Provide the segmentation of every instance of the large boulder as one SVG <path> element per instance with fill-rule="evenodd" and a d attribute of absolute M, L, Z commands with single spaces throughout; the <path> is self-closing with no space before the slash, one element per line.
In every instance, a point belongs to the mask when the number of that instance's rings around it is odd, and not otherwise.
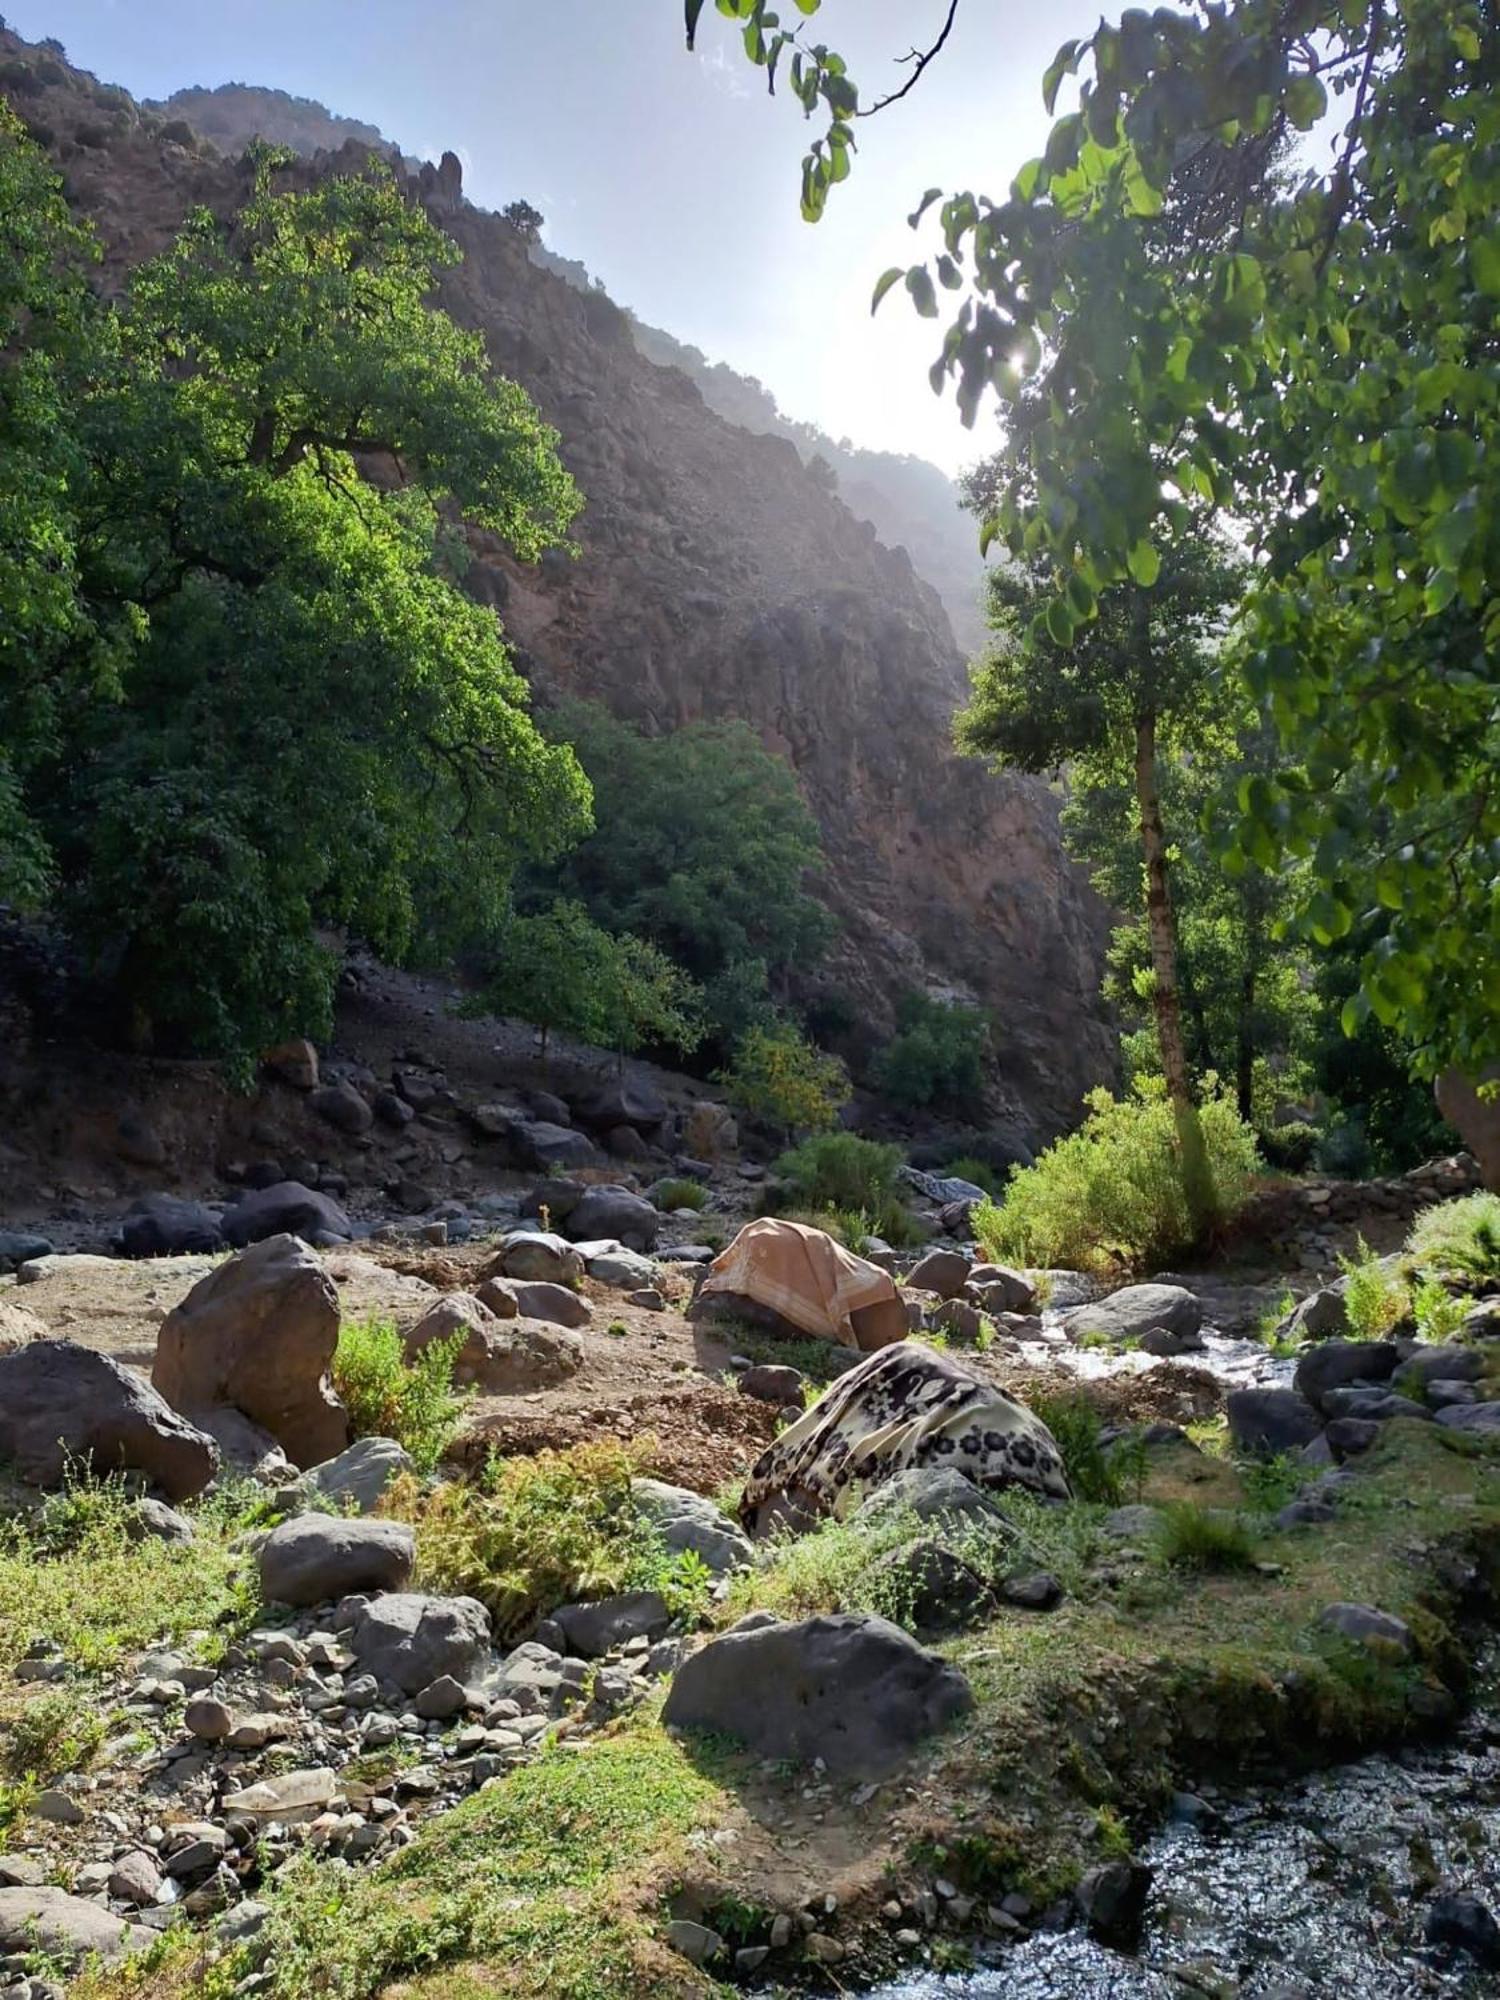
<path fill-rule="evenodd" d="M 401 1445 L 392 1439 L 380 1437 L 362 1437 L 336 1457 L 308 1471 L 304 1487 L 344 1511 L 352 1506 L 359 1515 L 371 1514 L 394 1479 L 413 1469 L 413 1462 Z"/>
<path fill-rule="evenodd" d="M 226 1246 L 218 1216 L 203 1204 L 153 1192 L 135 1202 L 124 1217 L 119 1234 L 122 1255 L 132 1258 L 159 1257 L 218 1252 Z"/>
<path fill-rule="evenodd" d="M 1037 1289 L 1031 1279 L 1012 1267 L 990 1263 L 981 1263 L 973 1266 L 969 1273 L 969 1293 L 987 1312 L 1029 1315 L 1035 1311 L 1037 1303 Z"/>
<path fill-rule="evenodd" d="M 849 1615 L 819 1616 L 792 1623 L 752 1616 L 691 1656 L 677 1671 L 662 1717 L 670 1725 L 714 1731 L 740 1740 L 761 1758 L 809 1763 L 820 1758 L 835 1778 L 881 1779 L 899 1766 L 917 1743 L 972 1707 L 972 1694 L 962 1674 L 895 1626 L 879 1618 Z"/>
<path fill-rule="evenodd" d="M 671 1621 L 671 1611 L 659 1593 L 651 1590 L 636 1590 L 601 1599 L 561 1606 L 551 1615 L 563 1633 L 569 1652 L 587 1658 L 598 1658 L 636 1638 L 654 1639 L 665 1633 Z"/>
<path fill-rule="evenodd" d="M 1316 1291 L 1303 1298 L 1275 1330 L 1278 1338 L 1293 1341 L 1321 1340 L 1344 1337 L 1349 1331 L 1346 1300 L 1343 1293 L 1334 1286 Z"/>
<path fill-rule="evenodd" d="M 97 1473 L 131 1469 L 145 1474 L 174 1501 L 192 1497 L 212 1482 L 220 1460 L 212 1439 L 185 1419 L 148 1385 L 106 1356 L 65 1340 L 38 1340 L 0 1357 L 0 1456 L 27 1482 L 44 1487 L 61 1483 L 70 1460 L 89 1460 Z"/>
<path fill-rule="evenodd" d="M 1456 1344 L 1438 1344 L 1419 1347 L 1397 1366 L 1391 1377 L 1391 1387 L 1397 1393 L 1410 1395 L 1424 1392 L 1435 1382 L 1477 1382 L 1484 1372 L 1483 1358 L 1474 1348 Z"/>
<path fill-rule="evenodd" d="M 337 1287 L 315 1254 L 294 1236 L 282 1234 L 255 1243 L 207 1275 L 167 1317 L 160 1330 L 152 1378 L 156 1388 L 178 1409 L 193 1412 L 228 1403 L 272 1435 L 298 1467 L 316 1466 L 340 1453 L 348 1443 L 348 1418 L 328 1379 L 340 1328 Z"/>
<path fill-rule="evenodd" d="M 575 1329 L 588 1325 L 592 1319 L 592 1308 L 577 1292 L 565 1286 L 546 1282 L 518 1281 L 510 1286 L 519 1315 Z"/>
<path fill-rule="evenodd" d="M 1481 1402 L 1469 1405 L 1454 1405 L 1438 1410 L 1435 1421 L 1444 1428 L 1482 1436 L 1500 1436 L 1500 1402 Z"/>
<path fill-rule="evenodd" d="M 490 1643 L 490 1618 L 484 1607 L 473 1598 L 428 1596 L 418 1593 L 381 1594 L 358 1608 L 350 1640 L 360 1668 L 412 1695 L 445 1675 L 465 1684 L 475 1676 L 487 1656 Z"/>
<path fill-rule="evenodd" d="M 638 1511 L 653 1524 L 667 1548 L 674 1552 L 693 1552 L 716 1574 L 721 1575 L 751 1565 L 754 1550 L 748 1538 L 712 1501 L 687 1489 L 643 1476 L 632 1481 L 632 1498 Z"/>
<path fill-rule="evenodd" d="M 1065 1325 L 1070 1338 L 1077 1341 L 1086 1337 L 1103 1338 L 1114 1346 L 1138 1338 L 1153 1328 L 1163 1328 L 1180 1337 L 1198 1334 L 1204 1314 L 1200 1300 L 1184 1287 L 1164 1284 L 1141 1284 L 1123 1288 L 1102 1299 L 1071 1311 Z"/>
<path fill-rule="evenodd" d="M 939 1247 L 927 1251 L 912 1268 L 905 1282 L 912 1289 L 934 1292 L 944 1300 L 960 1297 L 969 1280 L 973 1261 L 967 1254 L 956 1249 Z"/>
<path fill-rule="evenodd" d="M 319 1087 L 307 1098 L 310 1109 L 336 1130 L 349 1137 L 361 1137 L 370 1130 L 374 1117 L 371 1106 L 353 1084 L 346 1081 Z"/>
<path fill-rule="evenodd" d="M 281 1522 L 263 1541 L 257 1554 L 262 1590 L 268 1601 L 304 1607 L 361 1592 L 400 1591 L 409 1580 L 415 1557 L 415 1532 L 405 1523 L 309 1514 Z"/>
<path fill-rule="evenodd" d="M 496 1258 L 483 1274 L 530 1281 L 565 1284 L 577 1282 L 584 1274 L 583 1256 L 564 1238 L 546 1230 L 525 1230 L 511 1233 L 505 1237 Z"/>
<path fill-rule="evenodd" d="M 220 1226 L 226 1241 L 238 1248 L 280 1235 L 298 1236 L 308 1241 L 350 1240 L 354 1232 L 349 1217 L 336 1200 L 297 1181 L 281 1181 L 250 1191 L 222 1215 Z"/>
<path fill-rule="evenodd" d="M 1329 1339 L 1306 1352 L 1298 1362 L 1293 1385 L 1316 1409 L 1325 1410 L 1324 1398 L 1330 1390 L 1355 1384 L 1388 1382 L 1400 1360 L 1400 1351 L 1393 1342 Z"/>
<path fill-rule="evenodd" d="M 645 1134 L 653 1134 L 664 1126 L 669 1115 L 669 1105 L 659 1090 L 643 1076 L 628 1074 L 600 1081 L 581 1095 L 570 1099 L 571 1110 L 578 1121 L 599 1132 L 606 1132 L 621 1126 L 630 1126 Z"/>
<path fill-rule="evenodd" d="M 1272 1388 L 1233 1390 L 1225 1401 L 1230 1438 L 1237 1451 L 1270 1458 L 1294 1451 L 1312 1442 L 1323 1430 L 1323 1418 L 1307 1399 L 1293 1390 Z"/>
<path fill-rule="evenodd" d="M 927 1465 L 908 1468 L 869 1494 L 858 1510 L 857 1519 L 872 1524 L 906 1510 L 922 1521 L 975 1520 L 1003 1530 L 1005 1517 L 985 1493 L 961 1472 L 950 1466 Z"/>
<path fill-rule="evenodd" d="M 577 1335 L 552 1324 L 520 1318 L 501 1320 L 477 1298 L 464 1292 L 442 1296 L 402 1338 L 408 1351 L 415 1353 L 436 1342 L 461 1341 L 454 1367 L 454 1380 L 492 1395 L 528 1394 L 570 1379 L 583 1365 L 584 1352 Z"/>
<path fill-rule="evenodd" d="M 1435 1082 L 1435 1097 L 1442 1116 L 1456 1128 L 1469 1152 L 1474 1156 L 1486 1187 L 1500 1192 L 1500 1094 L 1492 1098 L 1481 1097 L 1478 1086 L 1500 1082 L 1500 1065 L 1492 1065 L 1475 1080 L 1454 1067 L 1444 1071 Z"/>
<path fill-rule="evenodd" d="M 315 1091 L 320 1083 L 319 1060 L 315 1045 L 303 1038 L 295 1038 L 279 1044 L 268 1050 L 262 1058 L 263 1066 L 272 1074 L 292 1087 L 305 1092 Z"/>
<path fill-rule="evenodd" d="M 564 1225 L 568 1236 L 575 1243 L 605 1238 L 615 1239 L 628 1248 L 644 1252 L 652 1250 L 657 1242 L 661 1218 L 655 1207 L 641 1196 L 622 1186 L 606 1185 L 589 1188 L 567 1216 Z"/>
<path fill-rule="evenodd" d="M 144 1951 L 160 1940 L 158 1932 L 123 1919 L 94 1901 L 66 1893 L 55 1886 L 0 1888 L 0 1953 L 40 1952 L 71 1967 L 93 1954 L 108 1963 Z"/>
<path fill-rule="evenodd" d="M 599 1242 L 584 1242 L 578 1246 L 589 1278 L 612 1289 L 630 1292 L 645 1288 L 655 1283 L 657 1272 L 650 1258 L 613 1240 Z"/>

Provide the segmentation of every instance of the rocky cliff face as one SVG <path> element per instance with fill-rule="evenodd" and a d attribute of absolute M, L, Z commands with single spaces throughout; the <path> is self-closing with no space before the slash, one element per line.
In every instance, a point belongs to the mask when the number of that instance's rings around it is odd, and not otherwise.
<path fill-rule="evenodd" d="M 1044 1134 L 1058 1128 L 1112 1063 L 1112 1038 L 1098 996 L 1104 913 L 1061 849 L 1056 803 L 1042 784 L 993 774 L 950 750 L 950 717 L 964 690 L 964 668 L 941 604 L 901 550 L 889 550 L 808 472 L 790 442 L 747 434 L 715 417 L 685 373 L 654 365 L 637 351 L 626 316 L 601 293 L 582 294 L 532 263 L 511 227 L 464 202 L 452 156 L 412 180 L 412 190 L 464 249 L 464 262 L 444 278 L 443 303 L 485 335 L 497 367 L 523 383 L 561 434 L 563 454 L 589 501 L 574 531 L 580 552 L 525 570 L 480 538 L 469 585 L 500 612 L 539 695 L 584 695 L 659 730 L 700 718 L 742 717 L 793 764 L 821 825 L 829 862 L 826 894 L 844 929 L 819 982 L 849 995 L 867 1032 L 882 1032 L 903 989 L 914 986 L 976 999 L 995 1012 L 1000 1063 L 995 1109 Z M 105 283 L 163 245 L 192 203 L 229 209 L 246 187 L 240 162 L 176 143 L 119 94 L 71 73 L 7 95 L 51 144 L 74 204 L 93 217 L 106 243 Z M 34 51 L 0 34 L 0 56 L 29 60 Z M 327 171 L 329 156 L 296 172 Z"/>

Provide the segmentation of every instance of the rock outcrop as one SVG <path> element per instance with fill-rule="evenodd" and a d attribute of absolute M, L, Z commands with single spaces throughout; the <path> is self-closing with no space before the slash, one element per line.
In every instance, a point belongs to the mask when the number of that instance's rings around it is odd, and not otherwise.
<path fill-rule="evenodd" d="M 482 331 L 496 366 L 525 386 L 561 433 L 562 453 L 588 500 L 574 531 L 580 555 L 523 568 L 476 534 L 467 586 L 499 612 L 539 695 L 592 697 L 654 731 L 702 719 L 743 718 L 793 766 L 820 825 L 829 866 L 820 888 L 843 927 L 817 986 L 843 994 L 870 1043 L 889 1032 L 901 992 L 914 986 L 983 1002 L 1000 1023 L 991 1110 L 1045 1136 L 1074 1115 L 1082 1092 L 1112 1069 L 1112 1039 L 1098 994 L 1104 912 L 1062 851 L 1056 801 L 1039 781 L 997 775 L 951 751 L 950 718 L 966 692 L 963 663 L 938 596 L 805 466 L 791 442 L 738 429 L 713 413 L 686 373 L 648 361 L 636 348 L 627 316 L 601 292 L 582 294 L 531 261 L 523 238 L 500 218 L 468 205 L 452 155 L 410 183 L 464 253 L 439 290 L 455 318 Z M 66 81 L 33 92 L 24 109 L 50 131 L 72 203 L 96 222 L 104 241 L 103 283 L 163 248 L 192 205 L 228 212 L 247 192 L 244 164 L 143 124 L 122 94 L 105 145 L 78 146 L 74 132 L 98 111 L 79 79 L 58 65 Z M 288 170 L 297 179 L 359 162 L 363 149 L 354 143 Z M 0 50 L 25 54 L 25 44 L 0 33 Z"/>

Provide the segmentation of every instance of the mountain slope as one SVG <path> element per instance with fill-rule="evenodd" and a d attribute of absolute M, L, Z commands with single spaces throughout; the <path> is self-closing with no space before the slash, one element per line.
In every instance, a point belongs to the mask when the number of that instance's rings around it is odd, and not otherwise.
<path fill-rule="evenodd" d="M 533 263 L 512 227 L 464 202 L 453 156 L 411 178 L 411 192 L 460 243 L 465 261 L 443 278 L 442 299 L 459 319 L 482 330 L 497 366 L 523 383 L 561 433 L 563 454 L 589 501 L 575 531 L 580 553 L 523 569 L 478 536 L 468 587 L 498 610 L 539 693 L 589 696 L 657 730 L 702 717 L 742 717 L 792 763 L 821 826 L 829 861 L 826 896 L 845 928 L 818 985 L 843 991 L 868 1039 L 888 1031 L 897 998 L 911 985 L 973 997 L 995 1010 L 1001 1067 L 993 1108 L 1040 1134 L 1057 1129 L 1112 1063 L 1112 1038 L 1098 995 L 1104 913 L 1061 849 L 1055 801 L 1039 783 L 994 775 L 950 750 L 950 716 L 965 687 L 963 663 L 937 595 L 805 467 L 791 443 L 727 426 L 682 371 L 657 366 L 638 353 L 627 316 L 600 292 L 581 293 Z M 228 212 L 248 185 L 243 163 L 179 143 L 115 92 L 105 120 L 92 81 L 71 73 L 18 94 L 22 112 L 47 132 L 73 202 L 95 219 L 106 245 L 105 283 L 164 244 L 193 203 Z M 328 159 L 289 170 L 302 181 L 329 170 Z M 0 36 L 5 55 L 29 53 L 11 36 Z M 336 160 L 347 169 L 364 155 L 351 145 Z"/>

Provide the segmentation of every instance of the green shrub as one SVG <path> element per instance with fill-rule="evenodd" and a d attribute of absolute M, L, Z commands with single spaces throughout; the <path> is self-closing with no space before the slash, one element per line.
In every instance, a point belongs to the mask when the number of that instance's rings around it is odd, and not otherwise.
<path fill-rule="evenodd" d="M 1002 1201 L 979 1204 L 974 1213 L 974 1230 L 988 1258 L 1012 1264 L 1105 1270 L 1121 1266 L 1132 1270 L 1159 1267 L 1191 1246 L 1192 1234 L 1182 1183 L 1178 1142 L 1172 1110 L 1159 1079 L 1139 1078 L 1130 1096 L 1119 1100 L 1103 1089 L 1090 1093 L 1088 1115 L 1079 1130 L 1055 1143 L 1034 1165 L 1013 1174 Z M 1202 1103 L 1200 1117 L 1219 1209 L 1225 1219 L 1233 1218 L 1247 1197 L 1258 1165 L 1254 1134 L 1227 1097 L 1216 1091 Z"/>
<path fill-rule="evenodd" d="M 332 1367 L 333 1385 L 348 1409 L 354 1436 L 388 1436 L 403 1446 L 420 1472 L 433 1471 L 451 1441 L 465 1400 L 453 1390 L 453 1373 L 463 1336 L 429 1345 L 410 1357 L 393 1322 L 374 1318 L 342 1325 Z"/>
<path fill-rule="evenodd" d="M 826 1133 L 808 1139 L 776 1160 L 773 1172 L 792 1198 L 805 1207 L 871 1211 L 894 1190 L 902 1156 L 899 1146 L 878 1143 L 847 1133 Z"/>
<path fill-rule="evenodd" d="M 1225 1572 L 1251 1568 L 1255 1561 L 1255 1540 L 1248 1526 L 1239 1516 L 1205 1508 L 1189 1501 L 1177 1501 L 1162 1507 L 1155 1552 L 1167 1566 L 1206 1572 Z"/>
<path fill-rule="evenodd" d="M 913 993 L 905 997 L 898 1008 L 897 1033 L 874 1064 L 873 1082 L 892 1102 L 908 1110 L 935 1108 L 969 1109 L 984 1087 L 984 1059 L 989 1047 L 989 1019 L 982 1010 Z"/>
<path fill-rule="evenodd" d="M 1450 1292 L 1439 1280 L 1429 1278 L 1421 1280 L 1411 1295 L 1411 1308 L 1419 1338 L 1440 1344 L 1453 1338 L 1463 1326 L 1468 1304 L 1467 1300 Z"/>
<path fill-rule="evenodd" d="M 657 1184 L 652 1193 L 652 1200 L 657 1208 L 668 1213 L 685 1209 L 702 1212 L 709 1199 L 707 1189 L 698 1181 L 684 1177 L 667 1179 Z"/>
<path fill-rule="evenodd" d="M 1257 1135 L 1261 1153 L 1270 1167 L 1291 1173 L 1303 1173 L 1311 1164 L 1324 1136 L 1318 1128 L 1307 1122 L 1298 1120 L 1260 1130 Z"/>
<path fill-rule="evenodd" d="M 1386 1266 L 1361 1237 L 1357 1241 L 1356 1255 L 1339 1257 L 1340 1268 L 1345 1273 L 1344 1294 L 1349 1337 L 1358 1340 L 1382 1340 L 1410 1313 L 1411 1301 L 1407 1286 L 1394 1270 Z"/>
<path fill-rule="evenodd" d="M 1126 1465 L 1101 1446 L 1102 1419 L 1096 1409 L 1083 1395 L 1032 1393 L 1027 1396 L 1028 1407 L 1049 1430 L 1059 1448 L 1073 1497 L 1078 1501 L 1115 1506 L 1125 1498 Z"/>
<path fill-rule="evenodd" d="M 725 1087 L 733 1103 L 744 1112 L 790 1134 L 828 1130 L 852 1094 L 847 1069 L 839 1059 L 820 1052 L 788 1022 L 753 1026 L 737 1043 L 731 1065 L 713 1078 Z"/>
<path fill-rule="evenodd" d="M 491 1459 L 478 1482 L 443 1482 L 423 1496 L 410 1478 L 392 1484 L 386 1510 L 413 1521 L 417 1534 L 417 1585 L 475 1597 L 490 1610 L 501 1638 L 517 1636 L 562 1602 L 637 1588 L 659 1589 L 675 1610 L 697 1612 L 707 1600 L 707 1586 L 700 1559 L 690 1562 L 668 1550 L 655 1527 L 638 1513 L 631 1500 L 631 1480 L 640 1467 L 620 1443 L 602 1440 L 559 1452 L 546 1451 L 529 1458 Z"/>
<path fill-rule="evenodd" d="M 993 1200 L 998 1200 L 1004 1187 L 1005 1176 L 985 1161 L 969 1156 L 961 1156 L 948 1162 L 942 1169 L 942 1176 L 965 1180 L 979 1187 Z"/>
<path fill-rule="evenodd" d="M 1407 1241 L 1406 1262 L 1426 1276 L 1470 1288 L 1500 1281 L 1500 1194 L 1477 1192 L 1430 1208 L 1419 1216 Z"/>

